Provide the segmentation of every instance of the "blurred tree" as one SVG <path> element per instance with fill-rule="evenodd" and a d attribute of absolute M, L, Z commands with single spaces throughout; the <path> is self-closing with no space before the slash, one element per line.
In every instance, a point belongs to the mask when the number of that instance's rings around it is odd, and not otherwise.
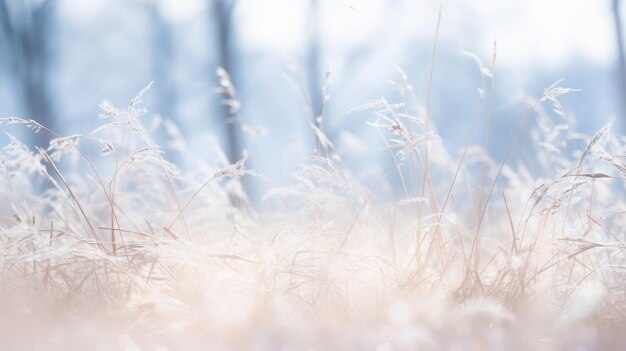
<path fill-rule="evenodd" d="M 218 71 L 218 82 L 222 90 L 222 107 L 226 131 L 227 143 L 227 155 L 231 163 L 237 162 L 242 157 L 241 153 L 240 136 L 238 124 L 237 106 L 234 106 L 235 101 L 234 90 L 230 81 L 233 69 L 233 65 L 231 52 L 232 44 L 231 42 L 233 29 L 231 24 L 233 12 L 235 4 L 235 0 L 209 0 L 209 3 L 213 5 L 213 14 L 216 27 L 218 64 L 226 73 Z"/>
<path fill-rule="evenodd" d="M 619 104 L 621 111 L 623 122 L 623 128 L 626 128 L 626 58 L 624 50 L 623 27 L 620 11 L 621 5 L 621 0 L 612 0 L 612 10 L 614 19 L 618 54 L 619 89 L 619 96 L 621 97 L 621 101 Z"/>
<path fill-rule="evenodd" d="M 309 42 L 306 60 L 308 71 L 308 87 L 310 100 L 309 105 L 314 124 L 322 130 L 322 121 L 316 119 L 322 115 L 323 102 L 321 94 L 322 82 L 321 82 L 319 57 L 320 55 L 320 17 L 320 4 L 319 0 L 310 0 L 310 11 L 307 17 L 308 19 Z"/>
<path fill-rule="evenodd" d="M 13 76 L 20 91 L 27 116 L 54 130 L 55 119 L 49 93 L 48 78 L 50 59 L 50 45 L 54 12 L 56 0 L 25 1 L 0 0 L 0 47 L 5 47 L 3 58 Z M 40 132 L 35 136 L 33 141 L 35 145 L 47 147 L 50 137 L 47 133 Z"/>
<path fill-rule="evenodd" d="M 308 22 L 309 41 L 308 50 L 306 57 L 308 93 L 308 104 L 312 118 L 312 123 L 332 141 L 334 138 L 324 120 L 327 101 L 326 103 L 325 99 L 326 79 L 325 75 L 330 72 L 322 72 L 320 58 L 322 50 L 322 36 L 320 24 L 322 19 L 322 15 L 321 0 L 310 0 L 310 10 L 307 16 Z M 324 151 L 318 136 L 315 136 L 318 152 L 323 155 Z"/>
<path fill-rule="evenodd" d="M 310 124 L 322 132 L 331 140 L 324 122 L 325 98 L 325 87 L 326 79 L 322 77 L 320 64 L 321 38 L 320 18 L 321 14 L 320 4 L 320 0 L 308 0 L 308 11 L 305 15 L 306 20 L 304 26 L 304 30 L 307 39 L 306 43 L 307 47 L 302 58 L 300 56 L 294 55 L 292 64 L 290 66 L 292 77 L 290 77 L 292 83 L 300 95 L 310 118 Z M 316 131 L 312 129 L 312 134 L 315 141 L 317 151 L 321 156 L 326 156 L 320 137 Z"/>
<path fill-rule="evenodd" d="M 218 65 L 217 73 L 218 83 L 221 90 L 222 100 L 222 108 L 226 131 L 227 143 L 227 154 L 230 163 L 234 163 L 242 159 L 243 141 L 241 134 L 240 122 L 238 118 L 239 104 L 231 75 L 234 68 L 232 50 L 232 41 L 233 35 L 232 18 L 236 0 L 209 0 L 209 3 L 213 3 L 213 14 L 216 26 Z M 229 192 L 230 201 L 238 208 L 248 210 L 249 206 L 248 198 L 254 201 L 256 197 L 249 179 L 244 177 L 241 181 L 241 189 Z"/>

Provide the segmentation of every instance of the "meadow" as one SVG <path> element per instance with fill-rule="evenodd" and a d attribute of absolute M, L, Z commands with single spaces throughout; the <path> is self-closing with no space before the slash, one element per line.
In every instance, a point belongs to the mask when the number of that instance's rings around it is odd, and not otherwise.
<path fill-rule="evenodd" d="M 184 141 L 173 124 L 154 117 L 142 103 L 143 94 L 150 94 L 149 85 L 122 108 L 103 101 L 100 127 L 83 135 L 62 136 L 33 120 L 15 117 L 0 117 L 0 123 L 7 132 L 21 128 L 53 137 L 48 148 L 31 148 L 13 136 L 0 155 L 0 349 L 168 350 L 183 349 L 216 350 L 619 350 L 626 346 L 626 261 L 624 235 L 626 228 L 626 138 L 607 126 L 589 136 L 577 132 L 559 98 L 565 94 L 585 95 L 556 82 L 529 104 L 529 114 L 519 122 L 501 160 L 489 155 L 490 133 L 478 146 L 470 142 L 480 119 L 491 125 L 495 62 L 485 67 L 476 56 L 466 54 L 475 61 L 483 79 L 474 109 L 460 127 L 468 132 L 468 143 L 461 151 L 449 151 L 439 138 L 429 112 L 430 88 L 423 103 L 416 98 L 401 69 L 395 66 L 395 96 L 369 101 L 353 110 L 366 111 L 370 117 L 365 123 L 378 132 L 388 155 L 377 182 L 363 185 L 352 174 L 325 133 L 322 118 L 310 124 L 318 149 L 292 168 L 293 184 L 274 188 L 260 199 L 269 209 L 258 210 L 245 191 L 245 178 L 264 176 L 247 167 L 245 158 L 232 165 L 217 146 L 213 164 L 194 159 L 192 168 L 181 170 L 165 156 Z M 392 179 L 398 191 L 390 195 L 381 188 L 386 179 Z M 171 135 L 163 146 L 154 141 L 156 133 Z M 522 146 L 530 151 L 530 158 L 515 153 Z"/>

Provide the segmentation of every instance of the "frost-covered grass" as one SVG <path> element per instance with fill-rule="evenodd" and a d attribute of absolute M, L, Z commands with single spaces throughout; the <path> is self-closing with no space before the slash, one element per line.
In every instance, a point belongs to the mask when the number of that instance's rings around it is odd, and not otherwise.
<path fill-rule="evenodd" d="M 103 125 L 90 134 L 62 137 L 33 121 L 12 117 L 0 119 L 2 125 L 20 125 L 55 137 L 49 148 L 32 150 L 13 137 L 0 154 L 0 349 L 295 350 L 537 350 L 620 349 L 626 346 L 626 254 L 625 137 L 613 134 L 609 126 L 588 137 L 572 130 L 558 96 L 571 91 L 556 85 L 545 89 L 512 139 L 503 162 L 488 157 L 489 140 L 478 146 L 469 145 L 455 156 L 449 154 L 437 136 L 426 106 L 420 107 L 398 69 L 398 101 L 375 100 L 356 109 L 371 111 L 370 125 L 378 131 L 389 156 L 377 183 L 365 187 L 352 177 L 319 126 L 312 125 L 319 142 L 319 152 L 295 166 L 293 186 L 271 190 L 264 199 L 273 210 L 257 213 L 242 189 L 241 177 L 258 176 L 241 162 L 230 166 L 216 147 L 214 164 L 198 163 L 186 174 L 164 158 L 164 149 L 155 143 L 143 121 L 149 117 L 140 105 L 144 90 L 123 109 L 103 102 Z M 484 80 L 473 121 L 464 126 L 471 137 L 478 118 L 491 118 L 488 83 L 493 81 L 493 73 L 478 61 Z M 530 135 L 533 159 L 509 158 Z M 396 182 L 402 196 L 385 196 L 380 185 L 387 180 Z M 171 135 L 179 135 L 171 124 L 164 125 Z"/>

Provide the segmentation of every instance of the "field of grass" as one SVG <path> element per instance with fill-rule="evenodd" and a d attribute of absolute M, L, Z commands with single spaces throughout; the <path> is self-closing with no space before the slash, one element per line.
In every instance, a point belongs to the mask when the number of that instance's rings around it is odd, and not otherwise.
<path fill-rule="evenodd" d="M 273 189 L 263 199 L 272 210 L 259 213 L 247 198 L 241 179 L 259 176 L 242 161 L 231 165 L 224 161 L 206 165 L 200 161 L 187 173 L 165 159 L 166 148 L 155 144 L 141 100 L 147 88 L 122 109 L 103 102 L 102 126 L 89 134 L 61 137 L 35 121 L 13 117 L 0 118 L 7 130 L 21 126 L 55 138 L 47 149 L 30 149 L 14 137 L 3 148 L 0 159 L 0 349 L 199 350 L 615 350 L 626 348 L 626 188 L 626 138 L 607 127 L 590 136 L 573 130 L 558 97 L 572 91 L 556 83 L 535 100 L 527 117 L 519 122 L 516 135 L 504 146 L 506 159 L 497 161 L 488 156 L 489 140 L 450 154 L 436 134 L 427 104 L 419 105 L 398 68 L 397 97 L 372 101 L 356 109 L 371 111 L 369 124 L 379 132 L 388 153 L 378 182 L 366 186 L 356 181 L 318 125 L 311 125 L 318 141 L 318 151 L 294 167 L 292 186 Z M 481 117 L 490 124 L 494 74 L 477 59 L 484 81 L 475 109 L 462 127 L 470 140 Z M 380 184 L 390 179 L 402 190 L 397 197 L 382 191 Z M 533 159 L 512 156 L 523 140 Z M 216 160 L 227 160 L 216 148 Z"/>

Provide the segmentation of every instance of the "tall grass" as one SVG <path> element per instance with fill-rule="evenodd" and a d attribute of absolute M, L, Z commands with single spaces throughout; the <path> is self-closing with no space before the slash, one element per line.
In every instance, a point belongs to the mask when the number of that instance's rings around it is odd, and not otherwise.
<path fill-rule="evenodd" d="M 493 102 L 495 54 L 489 69 L 473 55 L 484 80 L 472 120 L 468 125 L 468 146 L 454 158 L 437 137 L 428 108 L 420 109 L 398 67 L 398 103 L 381 98 L 356 108 L 371 111 L 370 125 L 377 130 L 390 156 L 377 182 L 368 188 L 355 180 L 320 127 L 312 124 L 322 151 L 295 166 L 293 186 L 273 189 L 264 200 L 274 204 L 271 213 L 256 213 L 242 188 L 241 178 L 257 174 L 246 168 L 244 160 L 230 166 L 220 149 L 215 149 L 217 164 L 201 164 L 186 174 L 164 158 L 164 148 L 156 144 L 142 121 L 147 117 L 141 101 L 149 86 L 122 109 L 103 102 L 102 125 L 90 134 L 63 137 L 32 120 L 10 117 L 0 119 L 0 125 L 20 125 L 55 137 L 48 148 L 32 150 L 13 137 L 0 154 L 0 308 L 0 348 L 79 349 L 206 349 L 487 350 L 522 350 L 619 349 L 623 347 L 626 322 L 625 187 L 625 137 L 613 134 L 609 125 L 590 137 L 572 130 L 559 96 L 573 91 L 554 84 L 537 97 L 507 148 L 504 160 L 497 161 L 488 156 L 489 140 L 481 147 L 469 145 L 480 116 L 490 116 Z M 522 138 L 531 137 L 534 160 L 511 162 L 510 157 Z M 384 197 L 379 187 L 386 179 L 396 179 L 404 194 L 399 198 Z"/>

